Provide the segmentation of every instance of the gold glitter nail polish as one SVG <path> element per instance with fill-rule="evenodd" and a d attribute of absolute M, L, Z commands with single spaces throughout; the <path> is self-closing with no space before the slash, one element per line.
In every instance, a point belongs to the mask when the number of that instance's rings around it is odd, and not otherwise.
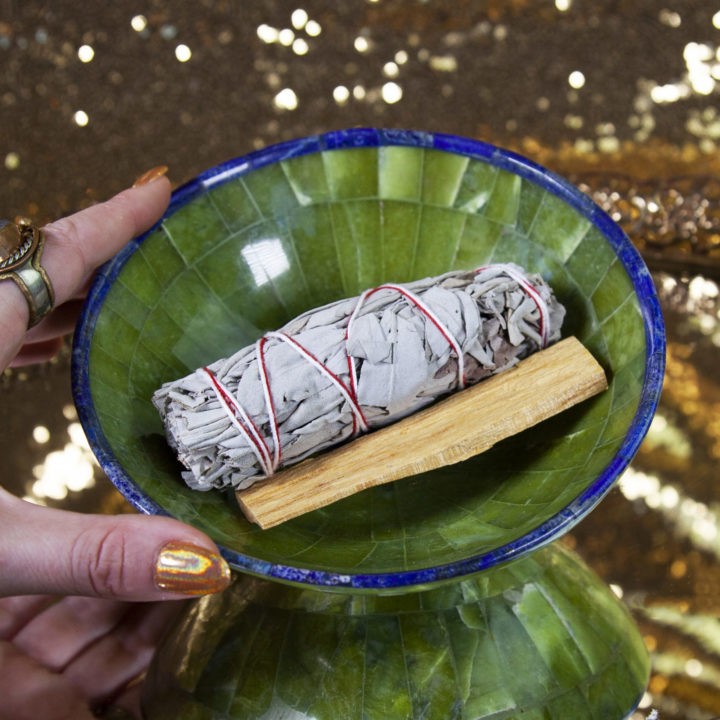
<path fill-rule="evenodd" d="M 148 184 L 162 177 L 167 174 L 169 168 L 165 165 L 161 165 L 148 170 L 136 179 L 132 187 L 135 188 Z"/>
<path fill-rule="evenodd" d="M 163 547 L 158 556 L 155 572 L 156 585 L 163 590 L 191 596 L 214 593 L 222 590 L 230 584 L 231 570 L 225 560 L 218 554 L 198 546 L 173 541 Z"/>

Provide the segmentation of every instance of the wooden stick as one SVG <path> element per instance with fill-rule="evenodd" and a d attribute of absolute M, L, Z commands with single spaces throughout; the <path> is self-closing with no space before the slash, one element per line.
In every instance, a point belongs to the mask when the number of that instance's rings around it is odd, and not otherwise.
<path fill-rule="evenodd" d="M 288 468 L 236 494 L 239 505 L 248 519 L 264 528 L 271 527 L 365 489 L 464 460 L 485 451 L 501 440 L 530 427 L 606 389 L 607 383 L 603 369 L 576 338 L 568 338 L 523 360 L 514 368 L 480 382 L 394 424 L 360 437 L 342 446 Z"/>

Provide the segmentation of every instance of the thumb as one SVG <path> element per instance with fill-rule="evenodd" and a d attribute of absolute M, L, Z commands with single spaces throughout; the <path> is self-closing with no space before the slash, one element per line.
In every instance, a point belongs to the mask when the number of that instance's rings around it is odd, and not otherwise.
<path fill-rule="evenodd" d="M 220 591 L 230 583 L 230 569 L 212 542 L 201 532 L 170 518 L 133 515 L 112 516 L 83 514 L 37 506 L 19 499 L 0 489 L 0 596 L 36 594 L 80 595 L 129 600 L 152 600 L 182 598 Z"/>

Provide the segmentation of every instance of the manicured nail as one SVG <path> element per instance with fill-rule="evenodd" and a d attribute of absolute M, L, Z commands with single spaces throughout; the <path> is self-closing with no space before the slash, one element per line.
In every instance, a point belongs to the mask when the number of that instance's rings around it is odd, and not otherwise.
<path fill-rule="evenodd" d="M 231 581 L 231 571 L 225 560 L 219 555 L 199 546 L 173 541 L 164 546 L 159 553 L 155 573 L 156 586 L 163 590 L 191 596 L 202 595 L 218 592 L 226 588 Z"/>
<path fill-rule="evenodd" d="M 132 187 L 135 188 L 148 184 L 166 175 L 168 171 L 168 166 L 162 165 L 153 168 L 144 173 L 135 180 Z"/>

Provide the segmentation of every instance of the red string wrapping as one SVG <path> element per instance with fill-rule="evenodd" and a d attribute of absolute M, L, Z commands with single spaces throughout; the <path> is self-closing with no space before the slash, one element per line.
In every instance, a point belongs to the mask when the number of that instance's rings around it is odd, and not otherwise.
<path fill-rule="evenodd" d="M 533 352 L 558 339 L 565 311 L 543 278 L 512 264 L 495 264 L 472 271 L 455 271 L 403 285 L 387 283 L 363 292 L 359 298 L 340 300 L 298 315 L 278 331 L 267 333 L 256 342 L 163 386 L 154 393 L 153 402 L 162 416 L 168 441 L 187 470 L 181 474 L 189 487 L 199 490 L 231 488 L 242 489 L 286 466 L 368 431 L 396 421 L 446 395 L 506 369 Z"/>
<path fill-rule="evenodd" d="M 317 370 L 328 378 L 344 398 L 352 412 L 352 437 L 368 431 L 369 427 L 358 400 L 356 362 L 347 349 L 355 321 L 365 301 L 376 293 L 386 290 L 398 293 L 404 297 L 421 313 L 426 316 L 447 342 L 457 360 L 457 390 L 465 387 L 464 355 L 460 344 L 447 327 L 421 298 L 405 287 L 388 283 L 367 290 L 360 295 L 348 321 L 345 333 L 345 348 L 349 379 L 349 386 L 345 383 L 296 339 L 282 332 L 269 332 L 258 340 L 255 347 L 260 379 L 263 390 L 273 445 L 272 449 L 244 408 L 208 367 L 203 368 L 220 403 L 228 415 L 232 423 L 245 439 L 256 457 L 265 477 L 273 475 L 281 464 L 282 452 L 278 422 L 265 355 L 265 347 L 271 339 L 286 343 Z M 542 297 L 527 279 L 511 265 L 496 265 L 517 283 L 535 303 L 539 314 L 538 326 L 544 348 L 548 342 L 548 307 Z M 481 267 L 474 270 L 476 274 L 487 268 Z"/>

